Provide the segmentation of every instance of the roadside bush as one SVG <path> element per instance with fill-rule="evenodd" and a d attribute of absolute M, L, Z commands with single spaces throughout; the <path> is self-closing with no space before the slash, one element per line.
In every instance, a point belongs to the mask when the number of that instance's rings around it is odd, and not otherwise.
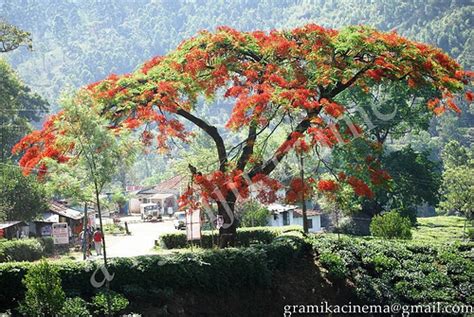
<path fill-rule="evenodd" d="M 289 226 L 285 227 L 255 227 L 239 228 L 237 229 L 236 244 L 237 247 L 247 247 L 253 244 L 269 244 L 277 237 L 284 233 L 295 231 L 296 232 L 302 232 L 302 228 L 298 226 Z M 191 244 L 187 241 L 185 232 L 176 232 L 161 235 L 160 238 L 161 244 L 168 249 L 187 248 Z M 214 246 L 218 245 L 218 230 L 214 231 L 202 231 L 201 237 L 201 241 L 196 243 L 203 248 L 211 248 Z"/>
<path fill-rule="evenodd" d="M 86 301 L 79 297 L 76 297 L 72 298 L 67 298 L 61 310 L 59 315 L 63 317 L 86 317 L 91 316 L 91 315 L 87 307 L 89 305 Z"/>
<path fill-rule="evenodd" d="M 42 245 L 43 247 L 43 251 L 46 256 L 50 256 L 53 255 L 55 250 L 53 238 L 51 237 L 43 237 L 38 239 Z"/>
<path fill-rule="evenodd" d="M 98 293 L 100 294 L 95 295 L 92 299 L 92 304 L 94 307 L 94 313 L 97 315 L 113 315 L 125 309 L 129 305 L 129 301 L 122 295 L 114 292 L 109 292 L 109 294 L 103 292 Z M 109 311 L 107 299 L 107 294 L 110 298 L 110 311 Z"/>
<path fill-rule="evenodd" d="M 25 298 L 20 304 L 19 311 L 26 316 L 53 316 L 58 314 L 62 309 L 65 299 L 65 294 L 61 286 L 61 280 L 57 268 L 44 260 L 30 267 L 22 282 L 26 288 Z"/>
<path fill-rule="evenodd" d="M 42 257 L 44 249 L 41 243 L 36 239 L 20 239 L 18 240 L 6 240 L 0 242 L 0 262 L 17 261 L 34 261 L 38 260 Z"/>
<path fill-rule="evenodd" d="M 138 298 L 144 293 L 153 301 L 161 300 L 163 294 L 169 295 L 181 290 L 187 291 L 191 290 L 217 294 L 222 291 L 264 288 L 270 287 L 276 270 L 283 269 L 290 265 L 294 259 L 300 257 L 307 244 L 299 237 L 282 235 L 271 244 L 260 244 L 247 248 L 236 248 L 205 250 L 194 252 L 178 253 L 166 255 L 143 256 L 132 258 L 115 258 L 110 260 L 108 272 L 115 275 L 110 285 L 113 291 Z M 100 261 L 79 262 L 67 260 L 53 261 L 49 265 L 56 268 L 61 279 L 64 291 L 68 297 L 79 296 L 83 298 L 89 298 L 95 295 L 96 290 L 90 283 L 91 274 L 101 265 Z M 0 309 L 9 309 L 20 299 L 24 298 L 25 288 L 21 281 L 31 267 L 36 267 L 38 263 L 22 262 L 0 264 Z"/>
<path fill-rule="evenodd" d="M 373 236 L 380 237 L 387 239 L 412 239 L 411 224 L 409 219 L 401 216 L 397 211 L 392 211 L 381 215 L 375 216 L 372 220 L 370 226 L 370 231 Z"/>

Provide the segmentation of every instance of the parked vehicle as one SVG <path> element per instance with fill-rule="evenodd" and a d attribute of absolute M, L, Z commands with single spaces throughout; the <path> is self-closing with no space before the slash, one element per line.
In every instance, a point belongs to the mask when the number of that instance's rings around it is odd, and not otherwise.
<path fill-rule="evenodd" d="M 148 204 L 142 204 L 140 205 L 141 215 L 141 219 L 144 221 L 149 221 L 153 222 L 158 221 L 162 221 L 162 217 L 160 213 L 160 210 L 159 205 L 151 203 L 146 203 Z"/>
<path fill-rule="evenodd" d="M 187 228 L 186 227 L 186 213 L 184 212 L 177 212 L 174 214 L 174 218 L 173 222 L 175 229 L 179 230 Z"/>

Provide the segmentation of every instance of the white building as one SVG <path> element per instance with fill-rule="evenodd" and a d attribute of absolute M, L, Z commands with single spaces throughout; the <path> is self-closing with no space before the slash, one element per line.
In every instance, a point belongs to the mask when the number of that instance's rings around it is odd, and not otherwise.
<path fill-rule="evenodd" d="M 274 203 L 267 206 L 267 208 L 270 212 L 270 216 L 268 218 L 268 225 L 276 227 L 291 225 L 298 225 L 303 226 L 302 210 L 293 205 L 283 205 Z M 309 232 L 317 232 L 321 231 L 321 214 L 318 210 L 311 209 L 307 211 L 307 216 L 308 226 Z"/>

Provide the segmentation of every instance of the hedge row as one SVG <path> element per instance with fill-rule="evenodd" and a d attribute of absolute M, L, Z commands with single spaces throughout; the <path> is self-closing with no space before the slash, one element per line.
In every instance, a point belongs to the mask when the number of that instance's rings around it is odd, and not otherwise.
<path fill-rule="evenodd" d="M 259 227 L 239 228 L 237 229 L 236 244 L 237 247 L 247 247 L 256 244 L 269 244 L 277 237 L 284 233 L 291 232 L 302 232 L 302 227 L 298 226 L 287 226 L 285 227 Z M 190 244 L 187 240 L 185 232 L 176 232 L 174 233 L 168 233 L 160 236 L 160 242 L 161 246 L 167 249 L 174 249 L 190 247 Z M 209 249 L 218 245 L 218 231 L 202 231 L 200 241 L 195 243 L 203 248 Z"/>
<path fill-rule="evenodd" d="M 313 237 L 311 243 L 315 252 L 316 259 L 328 272 L 327 276 L 335 282 L 347 279 L 354 285 L 356 295 L 362 302 L 369 303 L 429 304 L 439 302 L 447 304 L 474 304 L 474 264 L 472 251 L 474 243 L 459 243 L 446 246 L 434 246 L 417 242 L 385 241 L 376 239 L 368 240 L 357 238 L 345 238 L 338 240 L 325 236 Z"/>
<path fill-rule="evenodd" d="M 0 262 L 19 261 L 35 261 L 46 255 L 49 255 L 53 253 L 54 249 L 52 238 L 45 238 L 41 239 L 30 239 L 8 240 L 0 240 Z"/>
<path fill-rule="evenodd" d="M 110 285 L 112 290 L 124 294 L 131 300 L 144 296 L 152 296 L 156 300 L 157 296 L 173 290 L 200 290 L 209 293 L 217 293 L 223 290 L 267 287 L 271 286 L 272 272 L 276 269 L 282 269 L 304 250 L 305 243 L 301 238 L 284 236 L 267 245 L 258 245 L 247 248 L 232 248 L 220 250 L 204 250 L 200 252 L 175 254 L 164 256 L 159 255 L 130 258 L 111 258 L 109 272 L 115 275 Z M 89 299 L 97 290 L 90 283 L 91 276 L 101 262 L 86 262 L 56 261 L 51 264 L 58 266 L 64 289 L 69 297 L 78 296 Z M 25 290 L 21 282 L 28 268 L 37 264 L 26 262 L 0 263 L 0 309 L 8 309 L 16 306 L 16 302 L 23 298 Z M 96 281 L 101 281 L 103 277 L 99 272 L 96 277 Z"/>

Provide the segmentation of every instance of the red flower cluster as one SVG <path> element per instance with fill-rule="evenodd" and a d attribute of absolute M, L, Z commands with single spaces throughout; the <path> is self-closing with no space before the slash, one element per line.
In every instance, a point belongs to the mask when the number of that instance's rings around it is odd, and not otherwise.
<path fill-rule="evenodd" d="M 335 118 L 339 118 L 345 111 L 344 107 L 336 103 L 330 101 L 324 98 L 320 100 L 321 105 L 322 105 L 325 112 Z"/>
<path fill-rule="evenodd" d="M 308 181 L 303 182 L 301 178 L 295 178 L 290 181 L 290 183 L 289 188 L 286 194 L 286 201 L 290 203 L 294 203 L 300 201 L 302 201 L 301 200 L 303 196 L 306 201 L 306 199 L 310 199 L 313 193 L 313 189 L 310 185 Z"/>
<path fill-rule="evenodd" d="M 375 196 L 373 192 L 365 182 L 353 176 L 350 176 L 347 181 L 348 184 L 351 185 L 356 195 L 364 197 L 371 199 Z"/>
<path fill-rule="evenodd" d="M 317 187 L 319 191 L 328 191 L 332 192 L 337 190 L 339 187 L 337 183 L 332 180 L 320 180 L 318 183 Z"/>

